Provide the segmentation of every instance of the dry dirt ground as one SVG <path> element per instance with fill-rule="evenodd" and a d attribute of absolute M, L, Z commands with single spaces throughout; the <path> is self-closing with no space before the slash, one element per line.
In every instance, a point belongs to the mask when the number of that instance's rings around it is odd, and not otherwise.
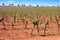
<path fill-rule="evenodd" d="M 0 21 L 0 40 L 60 40 L 60 35 L 58 35 L 58 29 L 56 23 L 51 23 L 50 22 L 49 27 L 47 27 L 46 34 L 46 36 L 42 36 L 44 35 L 44 24 L 39 25 L 39 34 L 38 36 L 37 28 L 34 29 L 33 34 L 34 35 L 31 35 L 31 31 L 33 27 L 33 26 L 30 21 L 28 25 L 27 24 L 27 29 L 25 29 L 25 27 L 23 23 L 24 22 L 18 21 L 15 23 L 13 24 L 15 24 L 14 28 L 16 29 L 12 30 L 12 26 L 11 23 L 13 22 L 5 22 L 6 27 L 5 25 L 6 29 L 6 30 L 1 29 L 3 28 L 3 26 Z M 59 32 L 59 34 L 60 34 L 60 33 Z"/>

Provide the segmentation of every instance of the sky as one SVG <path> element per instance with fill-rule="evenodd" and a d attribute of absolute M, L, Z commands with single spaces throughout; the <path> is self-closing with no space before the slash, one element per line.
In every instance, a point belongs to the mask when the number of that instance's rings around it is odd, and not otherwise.
<path fill-rule="evenodd" d="M 60 0 L 0 0 L 0 4 L 1 6 L 3 2 L 5 5 L 14 4 L 16 7 L 18 3 L 19 4 L 21 5 L 24 4 L 27 6 L 29 5 L 36 6 L 36 5 L 43 6 L 56 6 L 60 5 Z"/>

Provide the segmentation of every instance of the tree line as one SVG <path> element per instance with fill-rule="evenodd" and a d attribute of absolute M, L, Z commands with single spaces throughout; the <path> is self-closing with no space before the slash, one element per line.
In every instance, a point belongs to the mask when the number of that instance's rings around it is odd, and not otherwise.
<path fill-rule="evenodd" d="M 19 5 L 21 4 L 17 4 L 17 6 L 27 6 L 25 4 Z M 7 6 L 14 6 L 14 4 L 10 4 Z M 4 2 L 3 4 L 2 2 L 2 6 L 5 6 Z M 57 5 L 57 7 L 60 7 L 60 5 Z M 39 5 L 35 5 L 38 7 L 39 7 Z M 54 5 L 51 7 L 56 7 Z M 29 5 L 30 8 L 32 5 Z M 44 7 L 43 5 L 42 7 Z"/>

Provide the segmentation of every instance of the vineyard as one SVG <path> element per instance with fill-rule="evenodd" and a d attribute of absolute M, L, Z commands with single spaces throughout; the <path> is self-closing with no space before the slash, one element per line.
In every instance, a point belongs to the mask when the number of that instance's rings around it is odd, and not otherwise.
<path fill-rule="evenodd" d="M 51 40 L 59 40 L 60 34 L 60 7 L 34 7 L 22 6 L 24 7 L 18 6 L 0 6 L 0 40 L 46 40 L 44 39 Z"/>

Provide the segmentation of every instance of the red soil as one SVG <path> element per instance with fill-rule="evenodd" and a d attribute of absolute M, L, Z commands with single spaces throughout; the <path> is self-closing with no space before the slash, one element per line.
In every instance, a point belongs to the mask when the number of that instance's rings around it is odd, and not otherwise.
<path fill-rule="evenodd" d="M 9 30 L 2 30 L 1 28 L 3 28 L 2 24 L 0 22 L 0 36 L 0 40 L 60 40 L 60 35 L 58 35 L 58 31 L 57 24 L 55 23 L 51 23 L 50 22 L 49 27 L 47 27 L 46 34 L 46 36 L 42 36 L 44 33 L 44 29 L 45 25 L 43 24 L 39 25 L 39 31 L 40 29 L 39 34 L 38 36 L 37 28 L 34 29 L 33 34 L 34 35 L 31 35 L 31 31 L 33 27 L 33 25 L 30 21 L 27 26 L 28 29 L 25 29 L 25 27 L 22 21 L 18 20 L 20 21 L 18 21 L 15 23 L 13 24 L 15 24 L 14 28 L 16 29 L 12 30 L 12 22 L 11 21 L 9 22 L 5 22 L 6 28 L 7 29 Z M 11 26 L 8 26 L 9 25 Z"/>

